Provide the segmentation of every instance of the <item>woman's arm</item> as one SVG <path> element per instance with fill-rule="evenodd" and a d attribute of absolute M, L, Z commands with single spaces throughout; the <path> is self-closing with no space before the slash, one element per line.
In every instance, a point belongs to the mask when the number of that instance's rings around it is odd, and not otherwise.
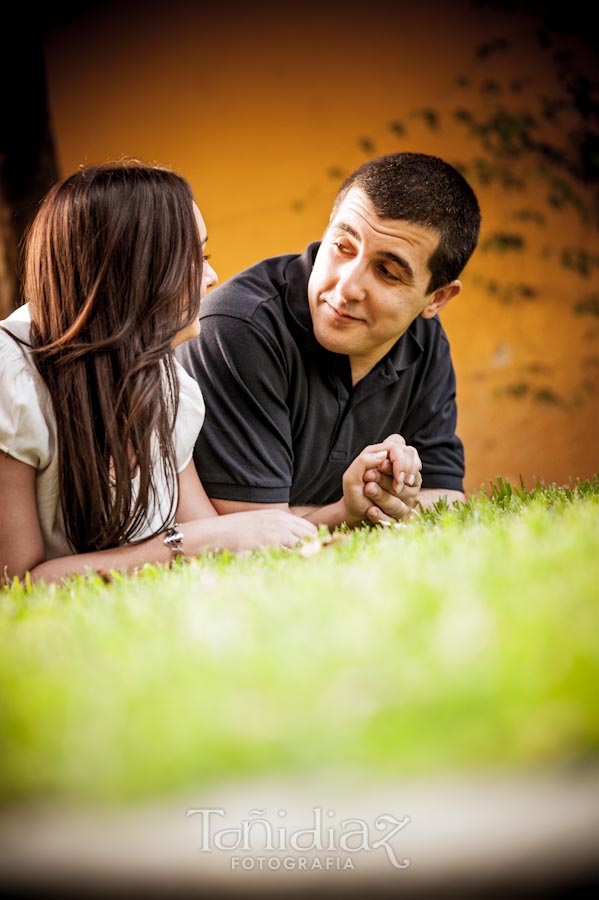
<path fill-rule="evenodd" d="M 0 561 L 4 575 L 9 579 L 30 572 L 31 580 L 58 581 L 67 576 L 92 570 L 99 571 L 119 570 L 130 571 L 146 563 L 168 563 L 172 557 L 171 551 L 164 544 L 164 534 L 159 534 L 146 540 L 112 549 L 72 555 L 44 561 L 44 549 L 35 496 L 36 469 L 5 454 L 0 454 Z M 316 528 L 302 519 L 279 510 L 267 510 L 219 517 L 207 498 L 191 461 L 180 477 L 180 500 L 177 513 L 184 539 L 184 555 L 193 556 L 205 549 L 228 549 L 239 552 L 267 546 L 290 546 L 316 533 Z"/>
<path fill-rule="evenodd" d="M 0 580 L 4 575 L 11 579 L 16 575 L 22 578 L 26 571 L 30 571 L 45 560 L 45 549 L 38 515 L 35 489 L 36 469 L 0 451 Z"/>
<path fill-rule="evenodd" d="M 219 549 L 227 548 L 235 552 L 240 552 L 266 546 L 282 546 L 291 547 L 299 541 L 316 535 L 318 530 L 314 524 L 296 515 L 292 515 L 287 508 L 260 508 L 224 514 L 217 511 L 206 493 L 197 473 L 193 459 L 179 475 L 179 500 L 176 518 L 181 525 L 186 553 L 196 553 L 206 548 Z M 190 552 L 187 547 L 199 547 Z"/>
<path fill-rule="evenodd" d="M 146 562 L 168 562 L 172 553 L 163 543 L 163 536 L 159 535 L 149 540 L 109 550 L 67 556 L 45 561 L 45 548 L 38 515 L 35 490 L 36 469 L 4 453 L 0 453 L 0 555 L 1 575 L 10 580 L 16 576 L 22 579 L 28 570 L 32 580 L 58 581 L 65 576 L 90 570 L 132 569 Z"/>
<path fill-rule="evenodd" d="M 209 517 L 217 517 L 218 513 L 203 488 L 192 459 L 178 475 L 178 493 L 179 497 L 175 521 L 180 522 Z"/>

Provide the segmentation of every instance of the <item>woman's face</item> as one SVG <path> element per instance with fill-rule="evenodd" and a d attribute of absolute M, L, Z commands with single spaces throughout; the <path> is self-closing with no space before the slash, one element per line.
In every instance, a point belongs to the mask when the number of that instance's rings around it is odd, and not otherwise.
<path fill-rule="evenodd" d="M 218 283 L 218 278 L 217 274 L 210 264 L 208 255 L 206 255 L 207 231 L 202 215 L 197 205 L 193 203 L 194 212 L 200 238 L 203 256 L 203 269 L 200 295 L 202 299 L 210 288 L 214 286 Z M 184 342 L 192 339 L 198 337 L 200 330 L 200 324 L 199 319 L 196 319 L 178 332 L 173 342 L 173 347 Z"/>

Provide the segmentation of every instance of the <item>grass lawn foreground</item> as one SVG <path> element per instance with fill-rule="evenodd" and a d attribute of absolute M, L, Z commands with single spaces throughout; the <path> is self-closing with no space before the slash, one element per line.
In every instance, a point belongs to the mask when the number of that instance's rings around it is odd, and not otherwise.
<path fill-rule="evenodd" d="M 208 554 L 171 568 L 146 566 L 135 576 L 77 577 L 62 587 L 13 583 L 0 590 L 0 797 L 10 803 L 42 798 L 115 805 L 218 779 L 303 773 L 338 767 L 373 772 L 388 778 L 596 760 L 599 743 L 598 685 L 599 477 L 570 488 L 541 485 L 528 492 L 501 480 L 457 509 L 439 507 L 406 526 L 338 532 L 333 541 L 316 541 L 295 552 L 271 551 L 244 555 Z"/>

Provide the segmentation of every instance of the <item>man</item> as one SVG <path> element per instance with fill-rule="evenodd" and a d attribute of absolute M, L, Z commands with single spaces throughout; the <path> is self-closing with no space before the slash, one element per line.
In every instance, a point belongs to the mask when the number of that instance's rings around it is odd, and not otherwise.
<path fill-rule="evenodd" d="M 310 244 L 304 254 L 270 258 L 246 270 L 209 294 L 201 310 L 201 337 L 177 349 L 179 360 L 199 382 L 206 402 L 206 421 L 196 445 L 195 462 L 209 496 L 220 514 L 267 506 L 281 506 L 316 523 L 330 525 L 401 520 L 419 503 L 423 507 L 445 496 L 450 503 L 463 499 L 463 447 L 456 433 L 455 378 L 447 340 L 437 314 L 462 289 L 458 277 L 477 244 L 481 214 L 473 191 L 457 171 L 436 156 L 397 152 L 369 161 L 348 177 L 339 190 L 322 243 Z"/>

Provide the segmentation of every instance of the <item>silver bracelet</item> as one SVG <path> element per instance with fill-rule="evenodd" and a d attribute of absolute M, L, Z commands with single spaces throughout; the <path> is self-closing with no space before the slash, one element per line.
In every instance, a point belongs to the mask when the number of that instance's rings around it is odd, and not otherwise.
<path fill-rule="evenodd" d="M 163 542 L 169 549 L 175 559 L 183 556 L 183 545 L 184 535 L 179 530 L 179 525 L 175 522 L 174 525 L 166 528 Z"/>

